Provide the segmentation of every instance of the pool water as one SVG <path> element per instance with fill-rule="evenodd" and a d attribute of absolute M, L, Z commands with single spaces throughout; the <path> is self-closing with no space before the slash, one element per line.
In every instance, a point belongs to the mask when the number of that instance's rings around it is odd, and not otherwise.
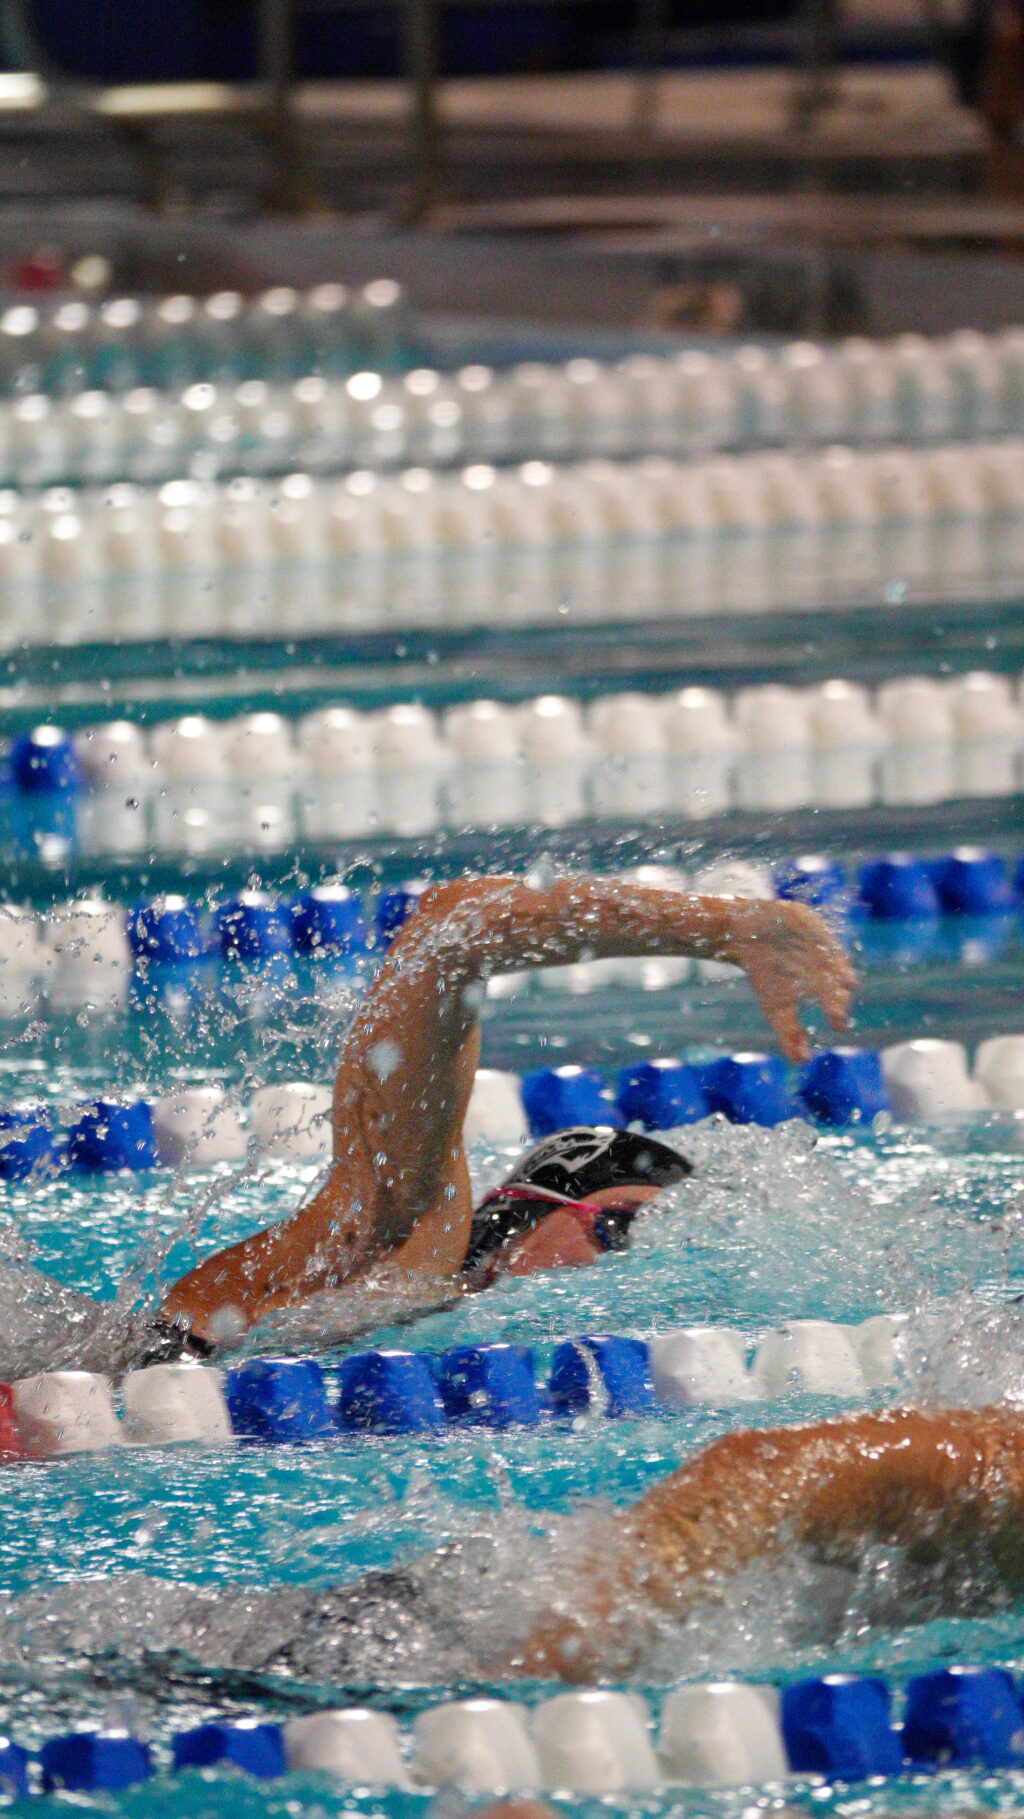
<path fill-rule="evenodd" d="M 447 1697 L 492 1690 L 529 1701 L 555 1689 L 506 1679 L 501 1663 L 545 1595 L 572 1595 L 574 1564 L 624 1507 L 703 1444 L 734 1427 L 789 1422 L 835 1412 L 843 1404 L 795 1394 L 769 1402 L 612 1421 L 596 1414 L 525 1430 L 452 1429 L 427 1437 L 339 1437 L 302 1446 L 135 1449 L 0 1469 L 0 1731 L 28 1745 L 92 1722 L 118 1722 L 157 1742 L 211 1716 L 285 1716 L 348 1704 L 375 1704 L 403 1718 Z M 805 1124 L 760 1131 L 713 1122 L 679 1132 L 696 1174 L 638 1221 L 631 1250 L 586 1270 L 503 1283 L 475 1301 L 359 1339 L 438 1351 L 460 1340 L 511 1341 L 534 1348 L 540 1375 L 557 1339 L 602 1331 L 647 1336 L 699 1321 L 739 1327 L 752 1348 L 766 1329 L 800 1315 L 848 1321 L 895 1309 L 911 1316 L 891 1399 L 964 1406 L 1023 1396 L 1024 1118 L 991 1114 L 946 1126 L 818 1137 Z M 453 625 L 269 636 L 54 646 L 8 654 L 3 732 L 17 732 L 49 713 L 67 722 L 268 709 L 297 715 L 339 699 L 370 710 L 407 697 L 441 709 L 477 695 L 515 702 L 548 685 L 590 696 L 614 689 L 821 683 L 836 674 L 875 683 L 910 669 L 1022 668 L 1018 576 L 998 600 L 971 585 L 937 605 L 890 549 L 892 578 L 800 605 L 785 574 L 786 610 L 628 622 L 637 602 L 620 588 L 621 624 L 589 624 L 593 569 L 558 603 L 559 623 L 472 631 Z M 87 888 L 126 904 L 164 889 L 215 900 L 250 883 L 291 891 L 335 873 L 354 884 L 536 865 L 620 868 L 656 858 L 691 869 L 728 851 L 765 861 L 814 848 L 852 860 L 894 844 L 945 852 L 959 840 L 1019 844 L 1019 797 L 835 811 L 731 812 L 704 822 L 618 819 L 557 828 L 459 829 L 314 842 L 285 823 L 253 858 L 251 833 L 196 853 L 76 846 L 73 815 L 0 816 L 8 895 L 43 908 Z M 254 1163 L 245 1170 L 38 1181 L 0 1189 L 0 1380 L 37 1367 L 59 1343 L 84 1293 L 138 1305 L 196 1258 L 292 1210 L 316 1177 L 308 1167 Z M 776 1684 L 806 1672 L 883 1670 L 895 1683 L 946 1660 L 1024 1667 L 1024 1608 L 975 1617 L 915 1607 L 898 1558 L 874 1553 L 855 1576 L 792 1561 L 747 1571 L 689 1621 L 664 1625 L 631 1684 L 653 1705 L 678 1681 L 726 1674 Z M 211 1078 L 241 1092 L 281 1078 L 328 1079 L 347 1010 L 275 992 L 264 1006 L 205 999 L 178 1017 L 150 1004 L 118 1017 L 37 1018 L 4 1028 L 0 1103 L 42 1097 L 63 1115 L 87 1096 L 133 1090 L 150 1096 Z M 678 991 L 529 992 L 487 1007 L 484 1064 L 516 1070 L 569 1059 L 612 1069 L 639 1057 L 764 1043 L 764 1026 L 743 985 L 691 981 Z M 1019 919 L 903 931 L 892 948 L 879 941 L 859 1002 L 855 1039 L 866 1047 L 926 1033 L 970 1042 L 1015 1027 L 1023 970 Z M 125 1816 L 254 1819 L 464 1819 L 459 1796 L 349 1790 L 310 1776 L 264 1784 L 224 1773 L 171 1777 L 74 1805 Z M 602 1813 L 736 1819 L 780 1809 L 844 1814 L 1024 1807 L 1024 1775 L 975 1772 L 845 1789 L 683 1790 L 617 1799 L 552 1801 L 582 1819 Z M 345 1610 L 344 1589 L 369 1571 L 407 1570 L 423 1593 L 419 1613 L 389 1607 L 390 1643 L 349 1624 L 343 1651 L 309 1619 L 311 1588 Z M 303 1321 L 281 1318 L 250 1345 L 302 1353 L 310 1342 Z M 478 1149 L 470 1159 L 477 1192 L 501 1176 L 512 1155 Z M 568 357 L 575 347 L 477 349 L 475 358 Z"/>
<path fill-rule="evenodd" d="M 28 1742 L 89 1720 L 121 1719 L 158 1740 L 214 1713 L 283 1715 L 345 1703 L 376 1703 L 401 1714 L 467 1690 L 495 1690 L 494 1642 L 528 1612 L 524 1583 L 540 1595 L 617 1505 L 628 1503 L 700 1444 L 736 1425 L 764 1425 L 832 1412 L 842 1405 L 796 1394 L 780 1401 L 613 1422 L 596 1415 L 528 1431 L 448 1430 L 431 1439 L 350 1437 L 293 1448 L 171 1449 L 86 1455 L 8 1471 L 0 1530 L 4 1571 L 0 1663 L 0 1728 Z M 991 1114 L 952 1128 L 818 1137 L 799 1122 L 772 1131 L 708 1122 L 676 1134 L 696 1162 L 695 1176 L 640 1221 L 631 1251 L 582 1271 L 505 1283 L 479 1299 L 378 1338 L 434 1351 L 461 1339 L 510 1339 L 533 1347 L 542 1363 L 555 1339 L 597 1329 L 646 1334 L 701 1320 L 741 1327 L 751 1341 L 785 1315 L 851 1320 L 898 1307 L 914 1315 L 898 1395 L 972 1404 L 1024 1392 L 1024 1356 L 1013 1294 L 1024 1287 L 1023 1123 L 1012 1116 Z M 675 1681 L 711 1674 L 777 1681 L 804 1671 L 885 1669 L 896 1679 L 943 1659 L 1024 1663 L 1024 1611 L 901 1625 L 885 1592 L 892 1563 L 871 1560 L 855 1580 L 797 1565 L 750 1571 L 728 1588 L 720 1605 L 664 1632 L 636 1682 L 654 1700 Z M 25 1258 L 62 1284 L 109 1298 L 118 1284 L 149 1289 L 155 1254 L 163 1280 L 200 1253 L 293 1208 L 316 1171 L 279 1162 L 241 1181 L 237 1176 L 68 1178 L 7 1189 L 0 1281 L 0 1327 L 10 1345 Z M 337 1587 L 444 1545 L 448 1556 L 425 1575 L 435 1594 L 431 1626 L 383 1651 L 368 1634 L 338 1657 L 303 1625 L 300 1587 Z M 397 1815 L 423 1797 L 393 1793 L 366 1803 L 327 1785 L 186 1778 L 117 1797 L 119 1812 L 211 1811 L 230 1796 L 231 1813 L 379 1811 Z M 740 1796 L 677 1791 L 620 1803 L 653 1813 L 750 1810 Z M 979 1794 L 978 1777 L 939 1776 L 914 1789 L 914 1804 Z M 500 1175 L 511 1155 L 477 1149 L 471 1162 L 478 1191 Z M 1006 1801 L 1017 1784 L 1011 1775 L 985 1778 L 992 1800 Z M 219 1596 L 200 1635 L 193 1590 Z M 857 1810 L 892 1808 L 890 1788 L 869 1792 Z M 271 1608 L 237 1596 L 238 1588 L 276 1593 Z"/>

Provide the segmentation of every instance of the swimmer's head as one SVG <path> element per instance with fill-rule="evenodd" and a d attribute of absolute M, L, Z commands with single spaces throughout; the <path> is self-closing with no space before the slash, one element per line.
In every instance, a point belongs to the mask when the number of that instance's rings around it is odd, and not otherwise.
<path fill-rule="evenodd" d="M 692 1174 L 690 1161 L 668 1145 L 647 1135 L 606 1127 L 571 1127 L 541 1141 L 523 1157 L 509 1177 L 485 1196 L 476 1212 L 462 1270 L 470 1272 L 547 1222 L 560 1208 L 577 1207 L 595 1259 L 604 1251 L 622 1250 L 628 1243 L 630 1228 L 639 1208 L 665 1188 Z M 548 1268 L 559 1262 L 580 1263 L 578 1230 L 573 1236 L 573 1255 L 532 1256 L 530 1268 Z"/>
<path fill-rule="evenodd" d="M 644 1199 L 692 1174 L 692 1165 L 682 1154 L 650 1135 L 621 1129 L 585 1126 L 568 1128 L 542 1140 L 521 1159 L 504 1185 L 538 1189 L 569 1201 L 591 1201 L 611 1190 L 645 1190 Z"/>

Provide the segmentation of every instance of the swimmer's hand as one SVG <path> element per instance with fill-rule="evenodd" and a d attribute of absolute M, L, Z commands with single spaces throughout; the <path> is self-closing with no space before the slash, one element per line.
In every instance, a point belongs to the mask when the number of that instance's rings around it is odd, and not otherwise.
<path fill-rule="evenodd" d="M 819 1002 L 833 1031 L 846 1029 L 850 998 L 856 979 L 854 969 L 833 933 L 816 913 L 796 902 L 735 900 L 734 917 L 726 958 L 744 968 L 756 997 L 787 1058 L 796 1063 L 807 1059 L 811 1048 L 798 1013 L 803 1002 Z"/>

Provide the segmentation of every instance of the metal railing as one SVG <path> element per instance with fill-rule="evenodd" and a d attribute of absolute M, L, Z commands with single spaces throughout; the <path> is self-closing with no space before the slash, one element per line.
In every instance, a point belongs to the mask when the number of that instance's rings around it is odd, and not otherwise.
<path fill-rule="evenodd" d="M 293 213 L 311 212 L 322 204 L 295 100 L 294 33 L 295 0 L 258 0 L 258 77 L 254 83 L 202 81 L 102 86 L 57 67 L 40 43 L 32 21 L 31 0 L 0 0 L 0 60 L 11 73 L 0 75 L 0 116 L 60 103 L 105 124 L 129 146 L 137 164 L 146 201 L 161 207 L 175 195 L 166 156 L 156 135 L 157 122 L 177 117 L 229 116 L 249 123 L 269 149 L 274 173 L 268 202 Z M 399 0 L 402 28 L 402 72 L 408 95 L 406 119 L 407 181 L 401 215 L 406 224 L 422 223 L 430 216 L 442 188 L 444 136 L 439 94 L 441 0 Z M 795 46 L 792 116 L 797 129 L 808 126 L 833 97 L 842 35 L 843 0 L 801 0 Z M 651 139 L 657 132 L 658 80 L 663 67 L 668 33 L 667 0 L 636 0 L 631 42 L 635 91 L 631 122 L 638 137 Z M 922 16 L 938 51 L 944 50 L 936 0 L 921 0 Z M 333 8 L 345 0 L 326 0 Z"/>

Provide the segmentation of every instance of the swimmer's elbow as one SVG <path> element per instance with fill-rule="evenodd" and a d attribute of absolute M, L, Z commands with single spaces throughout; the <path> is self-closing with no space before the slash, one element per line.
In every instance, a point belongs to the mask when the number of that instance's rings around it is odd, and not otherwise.
<path fill-rule="evenodd" d="M 428 922 L 436 927 L 444 925 L 470 907 L 478 911 L 485 910 L 491 902 L 500 899 L 514 883 L 513 879 L 497 876 L 479 878 L 464 878 L 432 886 L 420 897 L 414 920 L 408 925 L 413 929 L 425 927 Z"/>
<path fill-rule="evenodd" d="M 729 1486 L 761 1479 L 765 1473 L 777 1470 L 793 1448 L 793 1436 L 796 1430 L 760 1430 L 740 1429 L 724 1435 L 709 1444 L 693 1462 L 694 1475 L 699 1476 L 709 1488 Z M 677 1476 L 681 1480 L 689 1474 L 685 1466 Z"/>
<path fill-rule="evenodd" d="M 463 878 L 432 885 L 421 895 L 417 908 L 418 917 L 429 916 L 436 920 L 442 920 L 454 909 L 469 901 L 478 899 L 494 881 L 490 879 L 471 879 Z"/>
<path fill-rule="evenodd" d="M 488 948 L 499 918 L 499 909 L 514 881 L 506 878 L 487 877 L 458 880 L 434 886 L 423 893 L 414 912 L 405 923 L 394 946 L 408 959 L 418 948 L 446 968 L 472 968 L 475 957 Z"/>

